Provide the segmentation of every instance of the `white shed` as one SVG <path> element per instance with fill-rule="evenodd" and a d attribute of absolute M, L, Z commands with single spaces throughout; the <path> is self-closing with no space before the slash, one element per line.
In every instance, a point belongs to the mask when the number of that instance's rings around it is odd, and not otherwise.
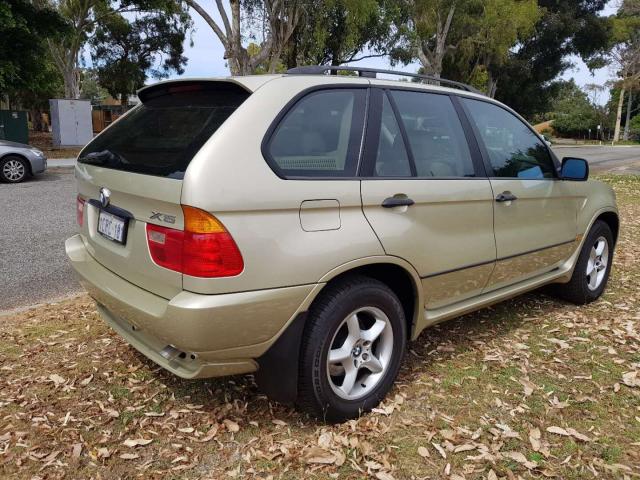
<path fill-rule="evenodd" d="M 66 99 L 50 99 L 51 124 L 52 128 L 52 139 L 54 147 L 77 146 L 83 146 L 93 139 L 91 109 L 91 104 L 89 100 Z"/>

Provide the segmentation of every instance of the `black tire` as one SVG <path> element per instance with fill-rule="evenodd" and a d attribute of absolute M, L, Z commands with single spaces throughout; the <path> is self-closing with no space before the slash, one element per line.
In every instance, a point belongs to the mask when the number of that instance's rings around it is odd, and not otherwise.
<path fill-rule="evenodd" d="M 27 177 L 29 173 L 29 169 L 27 164 L 24 159 L 14 155 L 10 155 L 3 157 L 0 161 L 0 180 L 7 183 L 18 183 L 24 181 Z M 12 166 L 17 164 L 21 165 L 19 172 L 19 176 L 16 177 L 12 172 L 16 172 L 13 168 L 8 172 L 7 169 Z"/>
<path fill-rule="evenodd" d="M 605 290 L 611 270 L 614 246 L 613 234 L 608 224 L 603 221 L 599 220 L 594 223 L 585 240 L 570 281 L 565 284 L 558 284 L 553 286 L 553 293 L 561 298 L 578 305 L 582 305 L 592 302 L 600 297 Z M 608 252 L 606 259 L 607 261 L 604 270 L 604 275 L 601 281 L 597 287 L 593 289 L 589 287 L 589 281 L 590 277 L 587 276 L 587 270 L 592 248 L 593 248 L 599 238 L 603 238 L 607 241 Z"/>
<path fill-rule="evenodd" d="M 353 275 L 330 284 L 310 308 L 301 344 L 297 407 L 326 422 L 339 422 L 354 418 L 378 405 L 391 388 L 397 376 L 405 352 L 407 341 L 407 325 L 403 308 L 394 292 L 382 282 L 365 276 Z M 386 317 L 387 323 L 377 340 L 365 347 L 373 354 L 384 343 L 384 347 L 388 353 L 386 366 L 376 380 L 371 380 L 370 391 L 364 392 L 362 397 L 353 400 L 341 397 L 334 390 L 336 384 L 329 379 L 328 371 L 327 356 L 333 342 L 339 341 L 337 336 L 347 327 L 342 323 L 354 312 L 364 308 L 381 311 Z M 361 311 L 358 322 L 366 333 L 367 311 Z M 366 367 L 360 367 L 358 375 L 371 375 Z M 356 388 L 366 388 L 365 380 L 356 380 Z M 366 358 L 364 351 L 355 358 L 354 363 Z M 391 327 L 392 339 L 386 329 Z"/>

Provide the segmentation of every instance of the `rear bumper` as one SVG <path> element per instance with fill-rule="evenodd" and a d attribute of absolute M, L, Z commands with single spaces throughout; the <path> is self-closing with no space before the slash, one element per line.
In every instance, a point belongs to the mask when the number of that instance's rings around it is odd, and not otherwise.
<path fill-rule="evenodd" d="M 255 371 L 258 367 L 256 359 L 266 352 L 299 313 L 306 310 L 314 294 L 322 285 L 309 285 L 217 295 L 204 295 L 183 291 L 171 299 L 165 299 L 136 286 L 102 266 L 88 252 L 80 234 L 66 240 L 66 253 L 83 286 L 98 304 L 98 310 L 107 323 L 137 350 L 166 369 L 183 378 L 192 378 L 221 376 Z M 169 344 L 185 354 L 166 359 L 160 352 Z"/>

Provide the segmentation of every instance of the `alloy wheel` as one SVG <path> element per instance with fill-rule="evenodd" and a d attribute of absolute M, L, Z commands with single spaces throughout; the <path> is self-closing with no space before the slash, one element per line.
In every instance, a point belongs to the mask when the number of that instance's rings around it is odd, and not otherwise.
<path fill-rule="evenodd" d="M 26 170 L 24 164 L 18 160 L 11 159 L 4 163 L 2 168 L 3 176 L 8 180 L 12 182 L 16 182 L 22 180 L 26 174 Z"/>
<path fill-rule="evenodd" d="M 354 311 L 343 320 L 332 339 L 327 357 L 327 372 L 329 383 L 333 391 L 340 397 L 347 400 L 356 400 L 365 396 L 373 390 L 384 376 L 391 362 L 394 344 L 392 325 L 387 315 L 379 308 L 368 306 Z"/>
<path fill-rule="evenodd" d="M 605 237 L 601 236 L 597 238 L 597 239 L 591 249 L 588 261 L 587 262 L 586 275 L 588 288 L 593 291 L 600 287 L 605 277 L 609 260 L 609 249 L 608 242 Z"/>

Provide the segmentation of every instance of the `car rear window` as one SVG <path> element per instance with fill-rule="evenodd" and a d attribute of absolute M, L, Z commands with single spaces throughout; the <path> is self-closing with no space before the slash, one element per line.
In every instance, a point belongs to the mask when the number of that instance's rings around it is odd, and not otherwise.
<path fill-rule="evenodd" d="M 112 169 L 177 179 L 182 179 L 191 160 L 202 146 L 250 94 L 240 86 L 232 83 L 210 82 L 191 84 L 171 84 L 146 93 L 142 104 L 136 107 L 88 144 L 79 157 L 78 162 Z"/>

